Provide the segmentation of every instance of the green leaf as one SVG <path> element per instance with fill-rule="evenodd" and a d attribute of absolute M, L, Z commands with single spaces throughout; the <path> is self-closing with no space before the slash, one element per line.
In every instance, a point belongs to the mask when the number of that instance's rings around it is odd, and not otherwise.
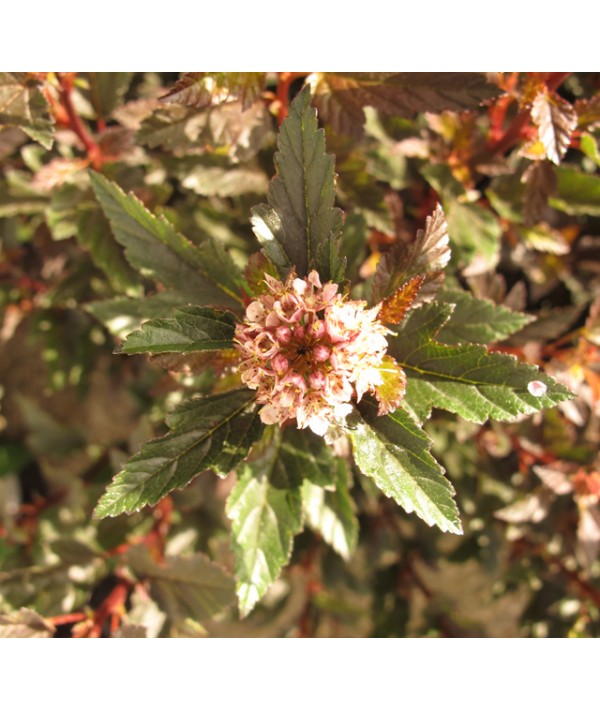
<path fill-rule="evenodd" d="M 95 516 L 99 518 L 137 511 L 146 505 L 154 505 L 166 495 L 175 489 L 184 487 L 197 475 L 209 468 L 222 475 L 226 475 L 246 456 L 253 443 L 260 437 L 263 427 L 257 414 L 253 411 L 248 411 L 254 399 L 255 393 L 245 389 L 231 391 L 203 398 L 191 399 L 183 403 L 167 416 L 166 421 L 171 431 L 166 435 L 144 445 L 139 453 L 131 458 L 109 486 L 96 507 Z"/>
<path fill-rule="evenodd" d="M 340 253 L 347 266 L 346 269 L 346 276 L 351 281 L 357 280 L 360 267 L 362 263 L 366 258 L 366 249 L 368 233 L 367 224 L 363 215 L 357 212 L 351 212 L 346 218 L 343 229 L 343 235 L 340 244 Z"/>
<path fill-rule="evenodd" d="M 18 474 L 22 467 L 31 460 L 31 454 L 24 445 L 16 442 L 6 442 L 0 444 L 0 478 L 7 475 Z"/>
<path fill-rule="evenodd" d="M 316 113 L 310 103 L 310 91 L 306 87 L 291 103 L 289 115 L 282 124 L 278 141 L 278 151 L 275 155 L 276 175 L 270 182 L 268 194 L 269 206 L 260 205 L 253 210 L 252 225 L 257 238 L 283 277 L 293 266 L 301 278 L 312 269 L 316 269 L 324 282 L 339 275 L 340 264 L 336 242 L 340 234 L 342 223 L 341 211 L 333 206 L 335 198 L 334 158 L 325 152 L 324 130 L 318 128 Z"/>
<path fill-rule="evenodd" d="M 181 628 L 188 619 L 195 622 L 210 618 L 235 602 L 234 580 L 219 566 L 202 553 L 196 553 L 192 556 L 166 556 L 163 563 L 158 563 L 153 560 L 148 549 L 142 546 L 130 547 L 127 553 L 127 562 L 138 579 L 149 581 L 152 597 L 167 614 L 171 622 Z"/>
<path fill-rule="evenodd" d="M 465 273 L 471 275 L 486 272 L 498 263 L 502 228 L 495 215 L 489 210 L 477 204 L 465 204 L 457 202 L 450 202 L 447 211 L 448 231 L 452 245 L 457 258 L 456 261 L 463 266 L 467 266 Z"/>
<path fill-rule="evenodd" d="M 355 506 L 348 488 L 348 473 L 343 459 L 337 459 L 337 468 L 335 480 L 335 491 L 328 491 L 306 479 L 302 486 L 302 504 L 307 523 L 312 529 L 319 533 L 328 544 L 344 559 L 348 560 L 356 548 L 358 537 L 358 522 L 355 512 Z"/>
<path fill-rule="evenodd" d="M 32 138 L 48 150 L 52 148 L 54 137 L 54 124 L 49 112 L 46 100 L 39 88 L 39 83 L 27 73 L 23 72 L 8 73 L 0 72 L 0 125 L 6 125 L 20 128 Z"/>
<path fill-rule="evenodd" d="M 158 218 L 151 213 L 132 195 L 127 195 L 116 185 L 98 173 L 90 173 L 90 180 L 102 208 L 111 225 L 115 237 L 125 248 L 126 257 L 135 268 L 172 288 L 193 302 L 228 307 L 239 307 L 241 300 L 239 293 L 240 276 L 236 266 L 222 246 L 210 239 L 198 247 L 177 232 L 173 226 L 162 217 Z"/>
<path fill-rule="evenodd" d="M 173 318 L 163 318 L 151 320 L 144 323 L 141 329 L 130 334 L 123 345 L 122 352 L 127 354 L 146 353 L 187 353 L 197 351 L 215 351 L 233 348 L 233 339 L 235 328 L 235 320 L 232 314 L 225 312 L 217 312 L 209 308 L 192 306 L 176 311 Z"/>
<path fill-rule="evenodd" d="M 133 331 L 140 328 L 143 322 L 148 319 L 170 316 L 174 308 L 184 305 L 186 300 L 180 295 L 171 291 L 162 291 L 152 295 L 141 298 L 130 298 L 121 296 L 109 299 L 86 304 L 84 308 L 96 318 L 102 322 L 113 335 L 123 338 Z"/>
<path fill-rule="evenodd" d="M 85 208 L 80 211 L 77 225 L 76 236 L 79 243 L 89 251 L 96 265 L 103 270 L 111 285 L 118 292 L 125 292 L 134 294 L 140 290 L 139 277 L 130 266 L 123 255 L 122 249 L 115 240 L 106 219 L 98 208 Z"/>
<path fill-rule="evenodd" d="M 581 172 L 575 167 L 560 166 L 554 169 L 557 180 L 557 194 L 549 200 L 551 206 L 570 215 L 581 215 L 600 216 L 600 177 Z"/>
<path fill-rule="evenodd" d="M 495 352 L 490 354 L 485 347 L 477 345 L 446 345 L 436 341 L 437 334 L 450 318 L 455 308 L 452 304 L 431 303 L 411 312 L 395 330 L 399 337 L 390 339 L 389 352 L 403 369 L 408 379 L 405 405 L 421 422 L 428 417 L 433 406 L 453 412 L 470 421 L 482 423 L 491 418 L 506 421 L 514 421 L 522 415 L 532 414 L 545 407 L 551 407 L 572 397 L 570 391 L 543 373 L 535 366 L 520 362 L 513 356 Z M 545 388 L 544 394 L 534 395 L 527 388 L 532 388 L 536 393 Z M 533 383 L 542 383 L 538 388 Z"/>
<path fill-rule="evenodd" d="M 454 491 L 450 483 L 444 476 L 444 470 L 430 453 L 431 443 L 428 437 L 402 409 L 383 417 L 377 417 L 377 405 L 365 400 L 359 407 L 360 415 L 354 416 L 349 433 L 352 441 L 355 461 L 362 473 L 372 478 L 380 490 L 387 496 L 393 499 L 409 513 L 414 512 L 430 526 L 436 525 L 443 531 L 461 534 L 462 529 L 456 504 L 453 499 Z"/>
<path fill-rule="evenodd" d="M 281 441 L 281 430 L 273 427 L 252 460 L 241 466 L 238 475 L 238 481 L 227 502 L 227 514 L 232 523 L 233 546 L 236 558 L 236 574 L 240 613 L 243 617 L 251 611 L 280 573 L 282 566 L 288 562 L 292 549 L 294 535 L 300 532 L 302 525 L 302 504 L 300 487 L 282 488 L 274 485 L 272 479 Z"/>
<path fill-rule="evenodd" d="M 438 341 L 451 345 L 462 343 L 469 343 L 488 344 L 503 340 L 520 330 L 525 326 L 535 320 L 534 316 L 513 311 L 506 307 L 494 304 L 491 300 L 476 298 L 467 292 L 456 289 L 448 289 L 441 292 L 438 297 L 438 301 L 445 303 L 454 304 L 454 309 L 448 321 L 443 325 L 438 334 Z"/>
<path fill-rule="evenodd" d="M 91 101 L 97 116 L 103 118 L 108 118 L 116 107 L 122 102 L 131 82 L 134 74 L 130 72 L 89 72 L 88 77 L 90 89 L 90 95 Z"/>
<path fill-rule="evenodd" d="M 596 166 L 600 167 L 600 150 L 595 137 L 590 133 L 585 133 L 581 135 L 580 142 L 580 149 L 584 155 L 596 164 Z"/>
<path fill-rule="evenodd" d="M 314 102 L 323 118 L 337 131 L 358 137 L 362 134 L 364 119 L 364 106 L 371 106 L 381 112 L 395 116 L 410 118 L 420 111 L 439 112 L 446 110 L 462 110 L 477 107 L 483 100 L 499 95 L 499 89 L 488 82 L 484 74 L 463 72 L 426 73 L 359 72 L 355 73 L 323 73 L 311 75 L 310 79 L 315 96 Z"/>

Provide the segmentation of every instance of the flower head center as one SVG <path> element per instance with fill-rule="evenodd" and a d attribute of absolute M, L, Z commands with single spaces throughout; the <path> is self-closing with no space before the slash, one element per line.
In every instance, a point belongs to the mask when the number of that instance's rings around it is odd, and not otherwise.
<path fill-rule="evenodd" d="M 382 382 L 381 369 L 386 350 L 388 329 L 377 320 L 378 309 L 366 309 L 366 302 L 350 300 L 338 293 L 338 286 L 330 282 L 322 286 L 318 274 L 313 270 L 304 281 L 292 273 L 284 283 L 266 276 L 268 291 L 248 304 L 245 320 L 236 327 L 235 344 L 242 358 L 239 368 L 243 383 L 257 391 L 257 401 L 263 405 L 260 414 L 264 423 L 273 424 L 295 419 L 299 428 L 309 427 L 318 434 L 325 434 L 331 425 L 343 419 L 351 410 L 350 400 L 355 397 L 359 400 L 367 390 L 377 395 L 377 388 Z"/>

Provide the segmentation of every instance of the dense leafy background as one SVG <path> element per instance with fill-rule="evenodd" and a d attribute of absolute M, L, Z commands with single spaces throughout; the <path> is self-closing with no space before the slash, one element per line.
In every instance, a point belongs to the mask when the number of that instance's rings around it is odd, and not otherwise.
<path fill-rule="evenodd" d="M 599 593 L 600 244 L 600 97 L 597 77 L 583 74 L 458 75 L 362 74 L 89 74 L 5 74 L 0 77 L 0 211 L 2 324 L 0 330 L 0 636 L 191 636 L 473 636 L 598 636 Z M 295 210 L 284 190 L 272 183 L 277 129 L 304 82 L 310 85 L 337 175 L 336 194 L 300 192 L 320 205 L 331 237 L 308 257 L 337 280 L 343 257 L 357 298 L 390 297 L 400 285 L 385 275 L 437 274 L 441 255 L 414 247 L 417 232 L 441 202 L 447 218 L 452 256 L 438 301 L 414 310 L 399 324 L 393 354 L 414 376 L 406 393 L 407 410 L 423 422 L 431 445 L 404 415 L 376 418 L 368 401 L 357 415 L 353 446 L 361 451 L 401 427 L 419 453 L 423 489 L 449 486 L 430 462 L 440 461 L 457 493 L 444 510 L 425 502 L 422 517 L 452 532 L 457 526 L 456 500 L 464 533 L 461 538 L 429 527 L 378 492 L 388 485 L 345 464 L 337 470 L 326 447 L 309 433 L 264 439 L 235 477 L 199 476 L 182 492 L 176 488 L 199 463 L 175 458 L 176 480 L 155 455 L 191 437 L 190 456 L 225 475 L 233 465 L 230 442 L 255 441 L 261 427 L 223 380 L 215 387 L 215 371 L 227 370 L 228 354 L 216 348 L 229 339 L 233 322 L 188 304 L 213 304 L 239 313 L 241 289 L 251 289 L 264 263 L 246 258 L 258 248 L 257 220 L 276 233 L 277 217 Z M 158 506 L 100 520 L 91 511 L 117 513 L 106 487 L 127 460 L 130 471 L 150 460 L 156 472 L 138 484 Z M 565 402 L 526 391 L 532 372 L 525 363 L 539 365 L 577 394 Z M 183 394 L 228 401 L 232 419 L 218 429 Z M 327 185 L 333 166 L 316 140 L 309 184 Z M 499 393 L 517 357 L 522 380 L 508 410 Z M 385 446 L 386 471 L 414 479 L 415 466 Z M 495 366 L 472 377 L 484 345 L 492 348 Z M 307 100 L 290 121 L 311 128 Z M 418 335 L 419 349 L 402 348 L 410 331 Z M 181 353 L 156 350 L 157 335 Z M 245 620 L 236 611 L 236 589 L 242 614 L 267 594 Z M 139 491 L 132 490 L 125 510 L 135 510 Z M 286 250 L 269 254 L 276 265 Z M 293 130 L 285 146 L 294 153 Z M 534 403 L 548 408 L 532 416 Z M 490 415 L 511 423 L 485 422 Z"/>

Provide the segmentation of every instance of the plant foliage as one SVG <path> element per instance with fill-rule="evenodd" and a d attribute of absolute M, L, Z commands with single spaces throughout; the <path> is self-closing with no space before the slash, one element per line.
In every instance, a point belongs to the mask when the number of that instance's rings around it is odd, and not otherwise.
<path fill-rule="evenodd" d="M 179 76 L 124 73 L 5 73 L 0 75 L 0 234 L 4 253 L 0 369 L 3 379 L 0 443 L 0 636 L 321 635 L 530 634 L 597 635 L 599 618 L 600 482 L 598 453 L 600 402 L 598 223 L 600 209 L 598 85 L 584 73 L 189 73 Z"/>

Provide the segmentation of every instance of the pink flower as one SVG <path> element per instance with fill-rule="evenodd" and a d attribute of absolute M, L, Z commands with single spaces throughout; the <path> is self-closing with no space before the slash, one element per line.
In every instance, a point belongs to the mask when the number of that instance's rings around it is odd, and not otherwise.
<path fill-rule="evenodd" d="M 380 412 L 390 411 L 377 389 L 384 383 L 383 372 L 389 372 L 390 357 L 386 355 L 388 330 L 378 319 L 379 307 L 368 309 L 365 301 L 350 300 L 338 292 L 338 285 L 331 282 L 322 285 L 317 271 L 311 271 L 306 279 L 299 278 L 292 272 L 284 282 L 265 275 L 268 292 L 258 297 L 248 305 L 244 321 L 237 325 L 234 340 L 241 357 L 239 369 L 242 380 L 248 387 L 257 391 L 257 402 L 263 406 L 259 414 L 264 424 L 280 424 L 295 419 L 298 428 L 309 428 L 318 435 L 326 435 L 331 425 L 342 424 L 352 409 L 351 399 L 359 400 L 368 391 L 380 401 Z M 383 363 L 385 356 L 388 370 Z"/>

